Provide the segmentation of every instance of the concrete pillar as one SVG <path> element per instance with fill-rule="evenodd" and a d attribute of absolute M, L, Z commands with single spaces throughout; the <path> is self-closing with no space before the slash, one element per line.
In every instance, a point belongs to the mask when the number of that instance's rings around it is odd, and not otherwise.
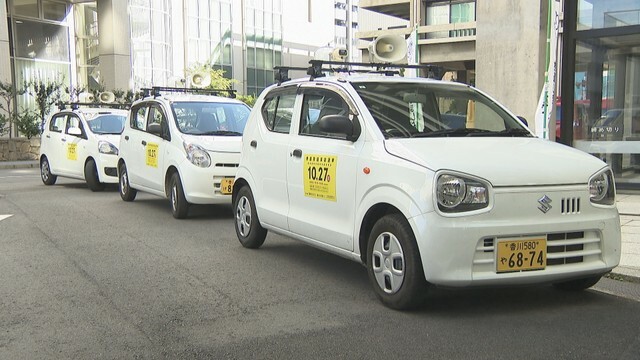
<path fill-rule="evenodd" d="M 6 83 L 11 82 L 12 78 L 11 72 L 10 51 L 10 46 L 8 30 L 8 25 L 6 7 L 4 3 L 0 7 L 0 81 Z"/>
<path fill-rule="evenodd" d="M 517 115 L 524 116 L 533 130 L 534 116 L 544 80 L 545 71 L 547 14 L 548 0 L 504 1 L 478 0 L 476 4 L 477 16 L 476 57 L 476 85 L 505 105 Z"/>
<path fill-rule="evenodd" d="M 126 90 L 132 88 L 132 68 L 130 51 L 130 40 L 131 38 L 128 11 L 128 0 L 99 0 L 97 4 L 98 13 L 100 74 L 101 83 L 105 86 L 106 90 L 119 89 Z"/>

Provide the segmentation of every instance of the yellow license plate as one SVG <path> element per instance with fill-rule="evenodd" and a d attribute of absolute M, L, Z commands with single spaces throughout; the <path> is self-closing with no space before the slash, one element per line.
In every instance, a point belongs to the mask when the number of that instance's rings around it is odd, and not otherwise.
<path fill-rule="evenodd" d="M 497 254 L 496 261 L 498 273 L 505 272 L 536 270 L 540 270 L 546 268 L 546 248 L 547 250 L 546 238 L 535 237 L 537 238 L 515 239 L 507 239 L 498 241 L 497 246 Z"/>
<path fill-rule="evenodd" d="M 233 189 L 234 179 L 232 178 L 225 178 L 221 180 L 220 186 L 220 190 L 222 194 L 231 194 Z"/>

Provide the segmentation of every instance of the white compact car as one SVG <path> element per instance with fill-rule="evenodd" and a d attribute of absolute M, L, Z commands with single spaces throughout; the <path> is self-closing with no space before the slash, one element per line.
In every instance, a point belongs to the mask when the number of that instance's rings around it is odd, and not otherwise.
<path fill-rule="evenodd" d="M 177 218 L 186 218 L 190 204 L 210 204 L 231 203 L 232 188 L 240 157 L 242 135 L 250 109 L 246 104 L 231 98 L 208 95 L 203 95 L 204 91 L 195 89 L 169 88 L 154 87 L 148 96 L 132 105 L 129 117 L 121 136 L 121 145 L 118 162 L 119 185 L 121 198 L 125 201 L 133 201 L 138 190 L 169 198 L 173 216 Z"/>
<path fill-rule="evenodd" d="M 84 180 L 92 191 L 99 191 L 104 189 L 104 183 L 118 183 L 116 166 L 117 162 L 120 137 L 128 111 L 110 107 L 122 107 L 122 105 L 108 105 L 104 104 L 86 105 L 71 104 L 71 108 L 62 107 L 44 125 L 43 132 L 41 137 L 40 158 L 41 179 L 45 185 L 54 185 L 58 176 Z"/>
<path fill-rule="evenodd" d="M 375 75 L 324 77 L 286 81 L 268 88 L 258 98 L 243 135 L 242 157 L 233 190 L 236 233 L 243 247 L 258 248 L 263 244 L 267 230 L 286 235 L 327 251 L 365 264 L 376 295 L 390 308 L 405 309 L 420 305 L 430 284 L 449 287 L 492 286 L 550 283 L 562 289 L 586 289 L 619 264 L 621 238 L 613 175 L 606 163 L 581 151 L 534 137 L 519 119 L 480 90 L 458 83 Z"/>

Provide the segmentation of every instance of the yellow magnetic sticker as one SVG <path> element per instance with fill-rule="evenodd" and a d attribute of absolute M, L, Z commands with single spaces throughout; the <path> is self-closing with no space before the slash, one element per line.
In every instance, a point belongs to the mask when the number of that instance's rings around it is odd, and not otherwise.
<path fill-rule="evenodd" d="M 158 167 L 158 144 L 156 143 L 148 143 L 145 148 L 146 150 L 146 165 L 149 166 L 154 167 Z"/>
<path fill-rule="evenodd" d="M 77 159 L 77 144 L 72 143 L 68 143 L 70 144 L 67 144 L 67 158 L 70 160 L 76 161 Z"/>
<path fill-rule="evenodd" d="M 320 199 L 332 201 L 336 201 L 336 178 L 337 156 L 333 156 L 317 154 L 307 154 L 304 158 L 303 169 L 304 191 L 305 196 Z"/>

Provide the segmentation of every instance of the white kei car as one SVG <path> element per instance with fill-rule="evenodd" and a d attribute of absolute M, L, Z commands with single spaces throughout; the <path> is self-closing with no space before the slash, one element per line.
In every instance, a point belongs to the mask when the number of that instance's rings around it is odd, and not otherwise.
<path fill-rule="evenodd" d="M 321 249 L 365 264 L 378 299 L 391 308 L 406 309 L 422 304 L 430 285 L 460 287 L 550 283 L 561 289 L 581 290 L 590 287 L 619 263 L 621 243 L 620 223 L 615 201 L 614 177 L 608 165 L 585 152 L 535 137 L 517 117 L 481 91 L 463 84 L 424 79 L 369 75 L 365 76 L 338 75 L 286 81 L 268 88 L 259 96 L 244 131 L 242 155 L 233 190 L 236 233 L 243 247 L 260 248 L 268 230 L 291 237 Z"/>
<path fill-rule="evenodd" d="M 118 182 L 116 167 L 120 137 L 128 111 L 123 109 L 109 108 L 104 104 L 93 107 L 80 107 L 71 103 L 71 108 L 62 107 L 45 123 L 41 137 L 40 158 L 41 177 L 44 185 L 54 185 L 58 176 L 85 180 L 90 190 L 95 191 L 103 190 L 105 184 Z M 113 105 L 117 107 L 122 105 Z"/>
<path fill-rule="evenodd" d="M 132 104 L 129 117 L 121 136 L 121 145 L 118 162 L 119 186 L 121 198 L 125 201 L 133 201 L 138 190 L 170 199 L 172 214 L 175 218 L 186 218 L 190 204 L 230 204 L 233 183 L 240 157 L 242 135 L 250 109 L 243 102 L 227 97 L 203 95 L 204 90 L 154 87 L 149 96 Z"/>

